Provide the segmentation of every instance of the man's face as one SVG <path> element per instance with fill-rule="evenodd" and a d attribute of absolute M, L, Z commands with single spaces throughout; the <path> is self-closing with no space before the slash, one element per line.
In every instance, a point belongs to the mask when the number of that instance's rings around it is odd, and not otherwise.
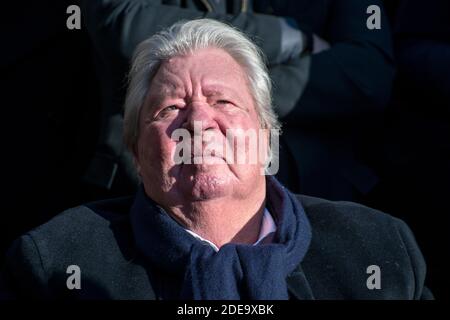
<path fill-rule="evenodd" d="M 243 69 L 230 55 L 221 49 L 207 48 L 195 52 L 191 55 L 176 57 L 164 62 L 160 67 L 152 81 L 150 89 L 140 114 L 139 135 L 135 157 L 138 171 L 142 178 L 146 193 L 161 205 L 173 206 L 188 201 L 199 201 L 219 198 L 228 196 L 243 199 L 266 180 L 260 171 L 262 167 L 260 157 L 256 163 L 248 161 L 250 152 L 258 152 L 253 148 L 248 148 L 248 142 L 245 138 L 247 148 L 235 150 L 234 161 L 227 161 L 223 152 L 212 152 L 213 156 L 206 159 L 194 144 L 194 134 L 197 135 L 203 150 L 208 143 L 206 137 L 215 142 L 215 146 L 221 145 L 220 151 L 225 151 L 227 129 L 253 130 L 258 137 L 260 123 Z M 181 142 L 174 138 L 173 132 L 182 129 L 191 134 L 192 148 L 189 157 L 192 163 L 178 163 L 175 158 Z M 247 157 L 245 163 L 236 161 L 237 152 L 244 152 Z"/>

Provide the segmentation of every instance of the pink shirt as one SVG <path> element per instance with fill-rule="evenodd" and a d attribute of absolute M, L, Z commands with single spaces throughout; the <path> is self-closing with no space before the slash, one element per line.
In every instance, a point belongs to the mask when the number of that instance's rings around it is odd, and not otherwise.
<path fill-rule="evenodd" d="M 272 234 L 277 230 L 276 225 L 270 213 L 266 208 L 264 211 L 262 224 L 261 227 L 258 239 L 253 245 L 257 245 L 258 244 L 267 237 L 271 234 Z M 185 229 L 187 232 L 196 238 L 209 244 L 216 252 L 220 250 L 219 249 L 215 244 L 208 240 L 203 238 L 199 235 L 191 230 Z"/>

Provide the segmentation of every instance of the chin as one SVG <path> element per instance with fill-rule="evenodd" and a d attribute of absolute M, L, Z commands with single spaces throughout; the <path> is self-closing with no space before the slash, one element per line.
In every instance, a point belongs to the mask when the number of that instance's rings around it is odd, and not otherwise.
<path fill-rule="evenodd" d="M 213 171 L 215 170 L 211 170 L 207 172 L 200 171 L 196 173 L 190 177 L 190 192 L 192 196 L 195 200 L 205 200 L 217 198 L 225 196 L 232 191 L 231 179 L 229 175 L 222 173 Z"/>

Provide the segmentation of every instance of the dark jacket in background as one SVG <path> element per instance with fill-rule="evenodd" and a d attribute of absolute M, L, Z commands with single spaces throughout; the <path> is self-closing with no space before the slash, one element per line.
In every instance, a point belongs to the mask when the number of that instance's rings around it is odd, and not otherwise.
<path fill-rule="evenodd" d="M 81 177 L 94 153 L 99 116 L 98 89 L 93 69 L 89 36 L 85 30 L 69 30 L 66 26 L 66 8 L 75 2 L 71 0 L 40 0 L 24 2 L 9 2 L 2 7 L 3 42 L 0 63 L 2 78 L 1 90 L 3 113 L 1 143 L 4 149 L 1 159 L 2 175 L 1 181 L 2 199 L 9 199 L 1 202 L 0 246 L 1 260 L 6 249 L 17 236 L 47 221 L 57 213 L 65 209 L 82 203 L 79 194 Z"/>
<path fill-rule="evenodd" d="M 137 181 L 130 155 L 125 149 L 122 140 L 122 109 L 126 86 L 125 75 L 129 67 L 131 56 L 137 44 L 162 29 L 182 19 L 211 18 L 230 23 L 246 33 L 261 47 L 267 57 L 271 77 L 274 83 L 274 106 L 284 125 L 284 134 L 281 139 L 279 179 L 294 191 L 332 199 L 355 199 L 371 190 L 377 181 L 377 177 L 370 169 L 360 150 L 361 145 L 367 144 L 363 136 L 379 123 L 373 120 L 380 115 L 388 100 L 393 76 L 392 50 L 389 27 L 382 9 L 382 30 L 370 30 L 366 28 L 367 6 L 375 4 L 382 6 L 380 1 L 360 0 L 244 1 L 230 1 L 222 8 L 213 1 L 160 1 L 156 0 L 94 1 L 83 1 L 83 17 L 96 51 L 98 72 L 101 79 L 103 102 L 102 129 L 97 152 L 86 175 L 87 182 L 122 193 L 136 188 Z M 294 19 L 303 33 L 310 39 L 314 33 L 331 43 L 331 49 L 319 53 L 290 60 L 280 64 L 274 63 L 280 53 L 281 31 L 276 16 L 290 17 Z"/>
<path fill-rule="evenodd" d="M 409 0 L 400 2 L 394 24 L 395 50 L 398 72 L 393 92 L 393 99 L 386 115 L 386 127 L 380 155 L 380 172 L 383 182 L 380 186 L 381 200 L 378 200 L 377 207 L 389 212 L 406 221 L 413 230 L 427 261 L 429 273 L 429 285 L 437 299 L 450 299 L 450 280 L 446 275 L 448 271 L 447 257 L 450 253 L 450 235 L 448 231 L 450 227 L 450 206 L 447 200 L 450 193 L 450 1 L 444 0 L 423 1 Z"/>

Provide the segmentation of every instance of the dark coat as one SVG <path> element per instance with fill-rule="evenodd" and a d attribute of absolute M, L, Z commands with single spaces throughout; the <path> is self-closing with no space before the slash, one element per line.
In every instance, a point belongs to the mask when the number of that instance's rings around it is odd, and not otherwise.
<path fill-rule="evenodd" d="M 85 176 L 88 182 L 102 187 L 122 189 L 116 193 L 122 195 L 129 185 L 133 189 L 137 184 L 133 163 L 122 142 L 122 109 L 126 86 L 124 80 L 133 52 L 137 44 L 162 29 L 182 19 L 209 18 L 229 23 L 249 35 L 261 48 L 267 57 L 270 76 L 274 84 L 274 107 L 284 125 L 280 149 L 280 171 L 277 177 L 294 192 L 336 200 L 354 200 L 370 191 L 377 182 L 377 177 L 368 164 L 367 158 L 373 158 L 363 150 L 370 144 L 365 139 L 367 132 L 378 132 L 372 128 L 379 123 L 373 120 L 381 115 L 389 99 L 394 72 L 390 34 L 385 14 L 382 9 L 382 29 L 370 30 L 366 27 L 367 7 L 376 4 L 382 6 L 380 0 L 299 0 L 295 1 L 265 0 L 251 1 L 243 0 L 227 1 L 227 8 L 216 8 L 215 1 L 203 0 L 172 1 L 150 0 L 100 1 L 88 0 L 83 2 L 83 17 L 93 43 L 97 58 L 98 71 L 101 78 L 103 97 L 102 129 L 96 154 Z M 281 31 L 277 17 L 289 17 L 294 19 L 303 33 L 309 38 L 315 33 L 331 44 L 331 49 L 310 56 L 292 59 L 281 64 L 274 63 L 280 53 Z"/>
<path fill-rule="evenodd" d="M 165 292 L 164 279 L 171 276 L 150 266 L 141 253 L 137 250 L 129 217 L 129 211 L 133 201 L 133 197 L 102 201 L 70 209 L 45 224 L 24 235 L 15 242 L 8 253 L 2 275 L 9 295 L 22 297 L 43 298 L 111 299 L 158 299 L 175 294 Z M 312 242 L 302 264 L 286 279 L 292 299 L 411 299 L 432 298 L 431 294 L 424 286 L 426 269 L 424 260 L 411 232 L 405 223 L 388 215 L 354 203 L 344 202 L 332 202 L 312 197 L 298 196 L 312 227 Z M 368 277 L 367 267 L 375 264 L 381 268 L 381 289 L 369 290 L 366 284 Z M 70 275 L 66 272 L 69 265 L 78 265 L 81 271 L 81 289 L 67 290 L 66 282 Z M 148 246 L 158 246 L 158 243 L 149 243 Z"/>

